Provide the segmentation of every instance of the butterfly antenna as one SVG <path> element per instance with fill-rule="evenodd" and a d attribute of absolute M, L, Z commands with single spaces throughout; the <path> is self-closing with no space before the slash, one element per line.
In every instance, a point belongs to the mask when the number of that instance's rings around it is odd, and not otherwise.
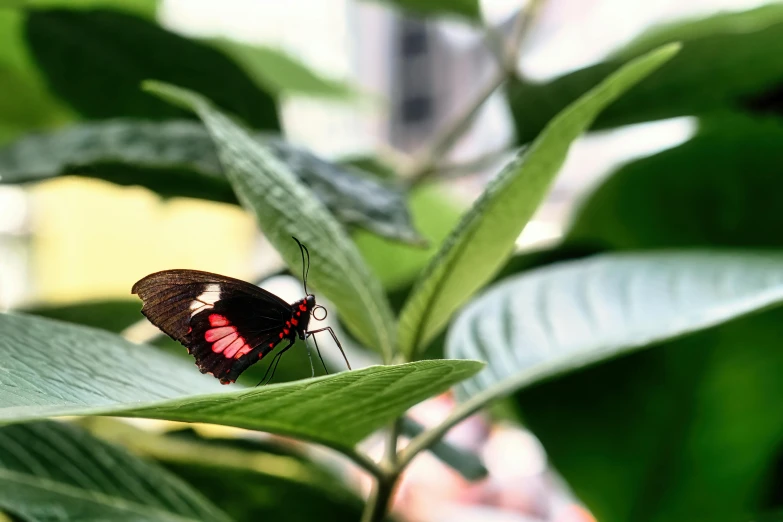
<path fill-rule="evenodd" d="M 292 237 L 297 243 L 299 247 L 302 258 L 303 274 L 303 284 L 306 295 L 310 294 L 307 289 L 307 277 L 309 273 L 310 259 L 309 251 L 307 249 L 297 238 L 292 236 Z M 305 254 L 306 252 L 307 261 L 305 261 Z"/>

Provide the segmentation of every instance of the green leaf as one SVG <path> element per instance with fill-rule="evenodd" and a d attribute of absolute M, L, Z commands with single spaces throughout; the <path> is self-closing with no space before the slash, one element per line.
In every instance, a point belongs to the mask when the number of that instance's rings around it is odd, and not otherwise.
<path fill-rule="evenodd" d="M 0 384 L 0 421 L 11 422 L 66 415 L 104 415 L 151 418 L 220 424 L 284 434 L 314 441 L 337 448 L 349 448 L 420 401 L 447 390 L 453 384 L 476 373 L 484 365 L 475 361 L 427 361 L 395 366 L 376 366 L 319 378 L 246 389 L 221 387 L 214 378 L 199 374 L 193 365 L 148 346 L 132 344 L 111 333 L 30 316 L 0 314 L 0 357 L 4 378 Z"/>
<path fill-rule="evenodd" d="M 346 83 L 324 77 L 309 68 L 303 63 L 282 50 L 269 47 L 252 46 L 229 40 L 221 39 L 212 41 L 213 45 L 222 50 L 236 61 L 253 77 L 257 84 L 263 86 L 266 91 L 278 95 L 293 95 L 313 97 L 342 98 L 353 98 L 359 93 Z"/>
<path fill-rule="evenodd" d="M 399 334 L 401 350 L 410 357 L 424 347 L 445 325 L 451 315 L 502 266 L 512 253 L 515 241 L 545 195 L 564 160 L 571 143 L 588 128 L 599 112 L 633 86 L 676 54 L 680 46 L 670 45 L 634 61 L 623 67 L 558 115 L 524 153 L 509 164 L 487 188 L 448 239 L 423 274 L 401 314 Z"/>
<path fill-rule="evenodd" d="M 780 402 L 783 395 L 783 353 L 780 342 L 783 317 L 780 308 L 751 316 L 592 367 L 528 389 L 516 395 L 526 424 L 542 440 L 551 462 L 598 519 L 607 522 L 668 522 L 674 520 L 751 520 L 748 514 L 781 507 L 780 483 L 783 413 Z"/>
<path fill-rule="evenodd" d="M 364 345 L 383 354 L 386 361 L 390 361 L 394 350 L 393 318 L 387 299 L 378 280 L 373 276 L 348 236 L 326 209 L 307 188 L 297 182 L 290 170 L 268 148 L 256 142 L 242 129 L 213 107 L 207 99 L 195 93 L 176 87 L 150 81 L 148 88 L 163 98 L 197 112 L 207 127 L 215 143 L 226 175 L 243 205 L 255 213 L 262 231 L 279 252 L 292 270 L 297 270 L 301 263 L 301 254 L 297 245 L 290 237 L 295 236 L 308 246 L 312 256 L 310 275 L 313 285 L 336 305 L 344 322 Z"/>
<path fill-rule="evenodd" d="M 490 389 L 500 395 L 640 347 L 710 327 L 748 313 L 774 305 L 783 300 L 783 256 L 774 254 L 670 251 L 639 254 L 607 254 L 533 270 L 501 282 L 470 303 L 458 317 L 448 335 L 446 352 L 449 357 L 488 360 L 488 370 L 459 387 L 469 396 Z"/>
<path fill-rule="evenodd" d="M 454 15 L 462 17 L 472 21 L 481 21 L 481 12 L 478 0 L 371 0 L 378 2 L 384 2 L 404 10 L 423 15 Z"/>
<path fill-rule="evenodd" d="M 623 166 L 584 201 L 567 236 L 567 242 L 599 242 L 619 249 L 634 249 L 695 246 L 760 247 L 783 247 L 779 232 L 783 227 L 783 216 L 779 211 L 779 195 L 783 189 L 783 147 L 783 122 L 775 118 L 754 118 L 738 114 L 726 114 L 703 119 L 696 137 L 684 144 Z"/>
<path fill-rule="evenodd" d="M 194 89 L 210 97 L 222 108 L 235 114 L 254 127 L 264 129 L 279 129 L 276 102 L 266 93 L 234 62 L 223 53 L 207 45 L 176 35 L 141 17 L 109 10 L 32 9 L 28 11 L 25 31 L 30 50 L 54 92 L 87 118 L 129 117 L 159 119 L 182 117 L 184 113 L 139 90 L 140 83 L 149 78 L 156 78 Z"/>
<path fill-rule="evenodd" d="M 683 51 L 642 84 L 632 89 L 618 102 L 601 114 L 593 128 L 598 129 L 679 116 L 708 114 L 733 109 L 749 109 L 755 111 L 780 113 L 781 79 L 783 75 L 783 62 L 777 59 L 783 52 L 783 5 L 765 6 L 742 13 L 722 13 L 703 20 L 681 22 L 652 30 L 606 61 L 566 75 L 546 84 L 511 82 L 508 91 L 518 138 L 521 143 L 529 142 L 541 131 L 552 116 L 587 89 L 597 84 L 610 71 L 631 58 L 671 41 L 683 41 Z"/>
<path fill-rule="evenodd" d="M 101 442 L 76 426 L 46 421 L 0 427 L 0 507 L 30 520 L 76 520 L 89 521 L 108 520 L 127 521 L 150 520 L 179 522 L 190 521 L 224 521 L 228 518 L 205 499 L 172 474 L 158 466 L 138 459 L 123 449 Z"/>
<path fill-rule="evenodd" d="M 98 122 L 78 124 L 48 133 L 29 135 L 0 149 L 0 183 L 22 183 L 42 180 L 55 176 L 72 174 L 92 177 L 123 185 L 141 185 L 167 197 L 192 197 L 237 204 L 233 190 L 223 174 L 217 154 L 207 131 L 200 123 L 186 120 L 159 122 L 123 119 Z M 359 170 L 336 165 L 264 133 L 254 133 L 253 138 L 268 147 L 275 156 L 286 163 L 299 180 L 310 187 L 318 197 L 344 225 L 361 227 L 387 238 L 415 244 L 421 243 L 422 239 L 413 227 L 404 194 L 399 189 L 362 174 Z"/>
<path fill-rule="evenodd" d="M 363 503 L 355 491 L 337 473 L 312 460 L 306 456 L 310 448 L 293 446 L 285 441 L 261 440 L 231 433 L 225 438 L 206 437 L 191 429 L 172 431 L 162 434 L 136 428 L 128 423 L 108 418 L 89 417 L 80 422 L 89 432 L 103 440 L 125 447 L 134 454 L 147 459 L 153 459 L 182 479 L 222 509 L 234 520 L 250 521 L 264 518 L 289 522 L 318 520 L 359 520 Z"/>

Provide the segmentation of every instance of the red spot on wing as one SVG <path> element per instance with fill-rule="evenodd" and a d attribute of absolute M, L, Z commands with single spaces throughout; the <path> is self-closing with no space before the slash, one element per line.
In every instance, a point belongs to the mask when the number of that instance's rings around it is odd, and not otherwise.
<path fill-rule="evenodd" d="M 206 331 L 204 339 L 208 342 L 213 342 L 225 337 L 237 331 L 236 327 L 230 326 L 224 326 L 222 327 L 214 328 Z"/>
<path fill-rule="evenodd" d="M 286 328 L 283 330 L 283 334 L 285 335 L 288 335 L 290 331 L 288 328 Z"/>
<path fill-rule="evenodd" d="M 213 352 L 217 353 L 221 353 L 234 343 L 237 339 L 241 339 L 238 334 L 235 332 L 231 334 L 220 339 L 212 345 Z"/>
<path fill-rule="evenodd" d="M 233 358 L 242 348 L 245 344 L 245 340 L 241 337 L 237 337 L 225 350 L 223 353 L 224 357 L 229 358 Z"/>
<path fill-rule="evenodd" d="M 230 322 L 227 318 L 219 314 L 210 314 L 208 318 L 210 325 L 213 327 L 229 326 Z"/>
<path fill-rule="evenodd" d="M 296 319 L 291 319 L 291 323 L 293 326 L 297 326 L 298 324 L 298 320 Z"/>
<path fill-rule="evenodd" d="M 301 312 L 299 311 L 297 311 L 296 314 L 298 316 L 300 316 Z"/>
<path fill-rule="evenodd" d="M 269 347 L 272 348 L 274 348 L 275 344 L 276 343 L 269 343 Z M 259 354 L 259 358 L 261 356 L 260 352 Z"/>
<path fill-rule="evenodd" d="M 307 309 L 307 308 L 304 304 L 300 304 L 299 306 L 299 310 L 304 311 L 308 310 Z"/>
<path fill-rule="evenodd" d="M 285 335 L 281 332 L 279 335 L 279 337 L 281 340 L 284 336 Z"/>

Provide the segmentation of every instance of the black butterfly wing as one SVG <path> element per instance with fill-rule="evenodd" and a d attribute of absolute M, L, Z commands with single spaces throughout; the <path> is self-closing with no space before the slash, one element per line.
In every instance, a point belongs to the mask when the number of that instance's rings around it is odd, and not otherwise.
<path fill-rule="evenodd" d="M 225 383 L 232 382 L 246 369 L 271 350 L 281 339 L 285 323 L 291 316 L 291 306 L 278 297 L 250 283 L 216 274 L 192 270 L 169 270 L 149 275 L 137 282 L 131 290 L 144 301 L 142 313 L 154 324 L 171 337 L 186 346 L 202 373 L 211 373 Z"/>

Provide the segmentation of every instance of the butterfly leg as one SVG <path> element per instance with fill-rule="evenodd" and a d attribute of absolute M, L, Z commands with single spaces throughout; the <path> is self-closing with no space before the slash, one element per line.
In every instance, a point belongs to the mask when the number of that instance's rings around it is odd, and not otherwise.
<path fill-rule="evenodd" d="M 319 358 L 321 361 L 325 372 L 328 376 L 329 373 L 324 361 L 321 355 L 319 347 L 317 343 L 317 340 L 315 336 L 312 336 Z"/>
<path fill-rule="evenodd" d="M 288 345 L 278 352 L 270 364 L 266 371 L 264 376 L 260 382 L 256 386 L 256 387 L 264 383 L 264 385 L 268 384 L 272 379 L 276 370 L 277 366 L 282 355 L 289 349 L 293 346 L 294 342 L 293 340 L 290 340 Z M 268 374 L 272 369 L 272 374 L 270 375 L 269 380 L 265 383 Z"/>
<path fill-rule="evenodd" d="M 311 378 L 315 377 L 314 367 L 311 352 L 309 345 L 308 345 L 305 340 L 305 345 L 307 350 L 308 358 L 310 363 L 311 369 Z"/>
<path fill-rule="evenodd" d="M 319 329 L 306 332 L 308 337 L 316 333 L 327 331 L 329 332 L 337 345 L 343 356 L 349 370 L 352 369 L 343 349 L 336 335 L 331 327 L 327 327 Z"/>

